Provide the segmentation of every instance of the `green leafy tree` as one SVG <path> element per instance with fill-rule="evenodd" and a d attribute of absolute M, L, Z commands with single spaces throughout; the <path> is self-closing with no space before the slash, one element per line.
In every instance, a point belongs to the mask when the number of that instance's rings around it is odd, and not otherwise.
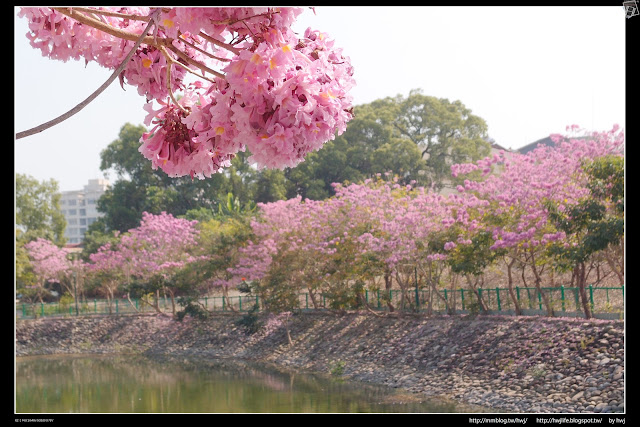
<path fill-rule="evenodd" d="M 448 260 L 452 272 L 464 276 L 467 281 L 469 288 L 476 296 L 479 306 L 483 312 L 487 312 L 488 308 L 478 288 L 479 283 L 483 277 L 486 270 L 496 259 L 504 254 L 505 250 L 494 250 L 490 248 L 493 243 L 492 235 L 484 230 L 471 235 L 470 244 L 462 245 L 458 245 L 451 253 Z"/>
<path fill-rule="evenodd" d="M 310 153 L 302 164 L 293 169 L 286 169 L 288 199 L 297 195 L 307 198 L 319 200 L 334 195 L 332 183 L 359 182 L 380 173 L 392 172 L 400 177 L 402 183 L 416 182 L 420 185 L 442 188 L 450 177 L 451 164 L 477 160 L 489 154 L 490 148 L 486 122 L 474 114 L 459 101 L 451 101 L 423 95 L 420 90 L 412 90 L 407 98 L 399 96 L 381 99 L 354 108 L 354 117 L 343 134 L 328 142 L 318 152 Z"/>
<path fill-rule="evenodd" d="M 250 212 L 240 210 L 233 210 L 233 198 L 229 197 L 229 207 L 231 211 L 223 211 L 206 220 L 202 220 L 198 226 L 200 231 L 199 242 L 199 252 L 207 257 L 205 261 L 195 263 L 188 268 L 198 271 L 192 273 L 201 277 L 198 282 L 209 284 L 210 288 L 204 291 L 209 291 L 211 287 L 220 289 L 225 297 L 228 297 L 228 288 L 227 283 L 232 276 L 228 270 L 236 265 L 240 250 L 253 235 L 250 223 Z"/>
<path fill-rule="evenodd" d="M 15 179 L 15 215 L 16 231 L 20 241 L 30 241 L 40 237 L 51 241 L 58 245 L 65 244 L 64 232 L 66 227 L 66 221 L 60 209 L 60 194 L 58 190 L 58 183 L 54 180 L 40 182 L 28 175 L 22 174 L 16 174 Z"/>
<path fill-rule="evenodd" d="M 246 161 L 247 153 L 241 152 L 232 160 L 232 165 L 222 172 L 204 180 L 187 177 L 173 178 L 159 170 L 153 170 L 149 161 L 142 156 L 138 150 L 141 136 L 147 131 L 143 126 L 137 126 L 127 123 L 121 128 L 118 138 L 101 152 L 101 170 L 115 172 L 117 180 L 98 202 L 98 210 L 105 215 L 91 226 L 89 230 L 96 233 L 94 237 L 117 230 L 123 232 L 135 227 L 141 220 L 142 212 L 159 213 L 164 211 L 177 216 L 185 215 L 189 211 L 216 211 L 220 207 L 225 208 L 227 194 L 231 193 L 236 201 L 244 207 L 257 202 L 272 202 L 286 197 L 285 176 L 282 170 L 257 170 Z"/>
<path fill-rule="evenodd" d="M 472 114 L 470 109 L 458 100 L 452 102 L 447 99 L 423 95 L 420 89 L 415 89 L 405 98 L 399 95 L 394 98 L 386 98 L 380 102 L 393 112 L 389 117 L 396 136 L 408 139 L 419 147 L 426 162 L 426 169 L 432 184 L 439 188 L 443 187 L 443 181 L 450 176 L 450 165 L 476 160 L 489 154 L 488 129 L 486 122 L 481 118 Z"/>
<path fill-rule="evenodd" d="M 568 244 L 552 246 L 550 250 L 554 256 L 560 268 L 567 269 L 572 268 L 580 293 L 585 317 L 591 318 L 592 314 L 586 290 L 587 272 L 587 264 L 591 256 L 601 251 L 605 251 L 613 247 L 621 247 L 624 236 L 624 158 L 617 156 L 606 156 L 594 160 L 584 165 L 584 170 L 587 175 L 587 187 L 590 191 L 590 196 L 582 199 L 576 204 L 567 206 L 562 210 L 555 204 L 547 203 L 551 219 L 558 229 L 566 233 Z"/>
<path fill-rule="evenodd" d="M 287 169 L 285 173 L 288 180 L 288 198 L 297 196 L 317 200 L 325 199 L 335 194 L 332 183 L 353 183 L 362 181 L 379 173 L 393 172 L 401 176 L 403 182 L 413 180 L 419 181 L 421 176 L 418 171 L 426 167 L 419 151 L 394 135 L 392 124 L 393 112 L 389 105 L 376 100 L 374 103 L 354 107 L 354 117 L 343 134 L 328 142 L 318 152 L 310 153 L 302 164 L 293 169 Z"/>
<path fill-rule="evenodd" d="M 60 209 L 60 195 L 57 182 L 53 180 L 40 182 L 31 176 L 23 174 L 15 174 L 15 267 L 16 291 L 22 295 L 26 295 L 30 286 L 36 279 L 27 252 L 24 247 L 25 244 L 38 238 L 43 238 L 61 246 L 65 243 L 64 233 L 66 226 L 66 221 Z"/>

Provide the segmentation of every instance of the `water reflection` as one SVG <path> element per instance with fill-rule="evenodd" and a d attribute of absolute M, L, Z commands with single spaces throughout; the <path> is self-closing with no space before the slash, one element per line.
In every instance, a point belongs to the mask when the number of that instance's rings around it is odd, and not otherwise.
<path fill-rule="evenodd" d="M 448 402 L 433 401 L 429 402 L 390 403 L 404 400 L 396 390 L 315 375 L 287 372 L 265 365 L 225 359 L 208 360 L 170 357 L 126 356 L 53 356 L 23 357 L 16 359 L 16 413 L 287 413 L 438 412 L 478 412 L 476 408 L 467 408 Z"/>

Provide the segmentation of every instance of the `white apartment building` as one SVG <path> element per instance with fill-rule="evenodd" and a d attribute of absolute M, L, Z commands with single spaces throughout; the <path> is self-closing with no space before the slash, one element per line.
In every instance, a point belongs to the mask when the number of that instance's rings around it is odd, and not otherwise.
<path fill-rule="evenodd" d="M 77 244 L 82 243 L 86 231 L 89 225 L 96 221 L 102 215 L 97 210 L 97 202 L 101 195 L 105 192 L 109 185 L 108 181 L 104 179 L 90 179 L 88 183 L 82 190 L 70 191 L 65 191 L 61 193 L 61 210 L 67 222 L 67 226 L 65 232 L 65 236 L 68 244 Z"/>

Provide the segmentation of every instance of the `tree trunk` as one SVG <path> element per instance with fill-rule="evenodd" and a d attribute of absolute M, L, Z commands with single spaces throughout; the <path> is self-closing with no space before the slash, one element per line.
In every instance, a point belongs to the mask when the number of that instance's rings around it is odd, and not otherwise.
<path fill-rule="evenodd" d="M 391 273 L 389 272 L 385 272 L 384 278 L 386 295 L 390 297 L 389 298 L 387 302 L 387 306 L 388 306 L 390 312 L 394 312 L 395 310 L 393 305 L 391 301 L 391 294 L 392 280 Z"/>
<path fill-rule="evenodd" d="M 140 299 L 141 303 L 147 304 L 147 305 L 151 307 L 159 314 L 163 313 L 162 312 L 159 306 L 158 301 L 156 298 L 154 298 L 155 302 L 155 304 L 150 301 L 146 298 L 149 294 L 145 295 L 143 295 Z"/>
<path fill-rule="evenodd" d="M 508 284 L 508 288 L 509 294 L 511 299 L 514 304 L 516 316 L 520 316 L 522 313 L 522 311 L 513 285 L 512 268 L 516 261 L 513 257 L 510 262 L 506 264 L 507 268 Z"/>
<path fill-rule="evenodd" d="M 113 294 L 113 293 L 110 288 L 107 293 L 107 304 L 109 312 L 109 314 L 113 314 L 112 308 Z"/>
<path fill-rule="evenodd" d="M 306 288 L 308 289 L 308 293 L 311 299 L 314 309 L 318 309 L 318 304 L 316 298 L 316 296 L 314 292 L 311 288 Z"/>
<path fill-rule="evenodd" d="M 471 280 L 470 275 L 466 274 L 465 277 L 471 289 L 474 293 L 476 295 L 477 299 L 482 311 L 484 313 L 488 312 L 488 308 L 484 302 L 476 286 L 478 279 L 476 276 L 475 283 Z"/>
<path fill-rule="evenodd" d="M 456 292 L 458 275 L 452 272 L 451 271 L 452 276 L 451 281 L 451 287 L 452 303 L 448 312 L 448 314 L 452 315 L 455 314 L 456 310 L 457 293 Z"/>
<path fill-rule="evenodd" d="M 139 312 L 138 308 L 136 308 L 134 303 L 132 301 L 128 292 L 126 295 L 128 301 L 133 309 L 137 312 Z"/>
<path fill-rule="evenodd" d="M 228 303 L 227 305 L 232 312 L 237 313 L 237 311 L 229 301 L 228 293 L 228 289 L 226 286 L 222 286 L 223 296 L 227 301 Z"/>
<path fill-rule="evenodd" d="M 590 305 L 590 301 L 587 294 L 586 289 L 586 267 L 584 262 L 576 264 L 575 270 L 577 282 L 582 303 L 585 317 L 587 319 L 592 319 L 592 313 Z"/>
<path fill-rule="evenodd" d="M 552 317 L 554 316 L 554 312 L 549 301 L 548 297 L 544 294 L 542 290 L 541 285 L 542 280 L 536 266 L 534 257 L 532 252 L 531 257 L 531 267 L 535 277 L 535 286 L 540 295 L 546 310 L 547 316 Z"/>
<path fill-rule="evenodd" d="M 172 306 L 172 315 L 175 316 L 176 312 L 176 306 L 175 302 L 174 293 L 173 292 L 169 290 L 169 294 Z"/>
<path fill-rule="evenodd" d="M 622 257 L 621 266 L 619 267 L 617 266 L 613 256 L 613 251 L 608 247 L 604 252 L 605 259 L 611 270 L 615 273 L 618 278 L 620 285 L 624 285 L 624 257 Z"/>
<path fill-rule="evenodd" d="M 444 302 L 447 314 L 451 315 L 454 314 L 451 306 L 448 302 L 446 298 L 438 291 L 437 287 L 438 279 L 439 275 L 436 275 L 436 279 L 433 278 L 431 264 L 430 264 L 428 273 L 424 269 L 420 263 L 418 266 L 422 272 L 427 278 L 428 283 L 431 290 L 430 293 L 430 305 L 431 303 L 433 294 L 435 294 L 438 298 Z"/>
<path fill-rule="evenodd" d="M 406 305 L 410 303 L 410 299 L 407 292 L 408 292 L 408 282 L 402 279 L 402 274 L 396 271 L 396 280 L 398 283 L 400 287 L 401 291 L 401 306 L 403 310 L 406 310 Z"/>

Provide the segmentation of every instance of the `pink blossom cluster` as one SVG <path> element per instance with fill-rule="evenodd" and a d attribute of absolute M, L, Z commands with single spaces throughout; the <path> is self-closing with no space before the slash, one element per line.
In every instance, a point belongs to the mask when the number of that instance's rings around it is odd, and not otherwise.
<path fill-rule="evenodd" d="M 209 177 L 227 167 L 238 151 L 250 150 L 250 161 L 259 167 L 276 168 L 295 167 L 308 154 L 343 132 L 352 116 L 350 89 L 354 86 L 353 70 L 349 60 L 325 33 L 309 29 L 299 38 L 290 28 L 302 10 L 298 8 L 245 8 L 195 7 L 152 9 L 146 8 L 102 7 L 92 9 L 94 15 L 111 28 L 137 36 L 141 34 L 148 22 L 104 13 L 112 12 L 154 19 L 153 41 L 142 44 L 122 74 L 122 80 L 137 87 L 140 94 L 160 104 L 159 110 L 149 103 L 145 108 L 150 113 L 144 124 L 154 126 L 142 137 L 140 152 L 151 161 L 154 169 L 159 168 L 171 176 Z M 29 7 L 21 9 L 20 14 L 29 20 L 29 37 L 33 46 L 42 50 L 43 55 L 62 60 L 84 59 L 115 70 L 135 42 L 75 20 L 52 8 Z M 199 75 L 209 73 L 207 77 L 190 84 L 184 81 L 188 72 Z M 176 101 L 172 91 L 183 91 L 181 101 Z"/>
<path fill-rule="evenodd" d="M 191 254 L 198 241 L 199 232 L 196 226 L 198 222 L 174 217 L 164 212 L 157 215 L 144 212 L 140 225 L 121 235 L 117 245 L 106 244 L 89 257 L 91 262 L 88 267 L 92 271 L 122 276 L 134 276 L 146 279 L 155 275 L 169 276 L 173 271 L 202 258 Z"/>
<path fill-rule="evenodd" d="M 25 246 L 31 261 L 35 275 L 43 282 L 59 280 L 71 270 L 72 265 L 67 256 L 67 252 L 50 241 L 42 238 L 39 238 L 26 244 Z"/>
<path fill-rule="evenodd" d="M 489 175 L 484 180 L 468 181 L 457 189 L 462 193 L 470 192 L 490 203 L 492 215 L 501 217 L 505 225 L 495 226 L 490 229 L 495 241 L 493 249 L 519 247 L 527 248 L 542 246 L 565 239 L 564 233 L 557 231 L 549 224 L 545 202 L 552 202 L 562 211 L 567 206 L 577 203 L 580 199 L 589 195 L 582 169 L 584 161 L 607 155 L 624 155 L 624 134 L 616 124 L 610 131 L 583 133 L 576 125 L 567 128 L 574 133 L 567 136 L 552 135 L 555 145 L 551 146 L 541 145 L 525 155 L 505 154 L 501 156 L 501 173 Z M 473 165 L 461 165 L 451 169 L 460 174 L 474 170 Z"/>
<path fill-rule="evenodd" d="M 40 50 L 44 56 L 65 62 L 70 59 L 96 63 L 106 68 L 115 70 L 125 58 L 136 42 L 123 39 L 74 20 L 51 8 L 45 7 L 22 7 L 17 15 L 28 19 L 30 32 L 26 34 L 33 47 Z M 167 97 L 167 62 L 158 49 L 153 47 L 140 47 L 123 73 L 123 77 L 129 84 L 138 88 L 138 92 L 150 99 L 158 99 Z M 146 22 L 132 19 L 123 19 L 101 14 L 99 19 L 115 29 L 140 35 L 146 26 Z M 151 10 L 146 7 L 96 7 L 97 11 L 114 12 L 147 16 Z M 183 68 L 171 65 L 171 84 L 174 89 L 180 89 L 186 73 Z"/>
<path fill-rule="evenodd" d="M 585 160 L 611 154 L 623 155 L 624 134 L 616 127 L 611 132 L 591 133 L 580 138 L 570 137 L 559 139 L 555 147 L 541 146 L 525 155 L 503 152 L 470 165 L 461 165 L 452 169 L 461 175 L 474 170 L 492 168 L 492 173 L 460 186 L 458 194 L 442 195 L 424 188 L 399 185 L 397 179 L 385 180 L 381 177 L 365 181 L 361 184 L 334 185 L 336 196 L 322 201 L 312 201 L 299 198 L 261 205 L 259 219 L 252 224 L 256 238 L 244 251 L 244 256 L 233 273 L 248 280 L 260 280 L 268 275 L 275 259 L 285 254 L 287 260 L 297 260 L 292 269 L 303 270 L 304 281 L 356 280 L 368 271 L 371 275 L 395 274 L 415 267 L 426 271 L 430 263 L 446 263 L 481 233 L 491 236 L 491 250 L 542 250 L 552 243 L 565 242 L 566 236 L 549 221 L 546 203 L 551 202 L 560 207 L 573 205 L 589 194 L 582 168 Z"/>

